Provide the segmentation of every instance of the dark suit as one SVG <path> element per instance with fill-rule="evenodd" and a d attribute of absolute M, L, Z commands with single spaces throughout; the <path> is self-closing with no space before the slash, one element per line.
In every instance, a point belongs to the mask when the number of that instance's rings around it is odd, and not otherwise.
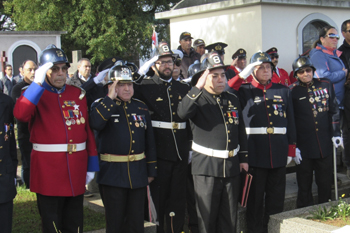
<path fill-rule="evenodd" d="M 13 77 L 11 81 L 10 81 L 6 75 L 5 75 L 1 81 L 2 81 L 3 87 L 2 85 L 3 91 L 3 93 L 7 95 L 11 96 L 13 86 L 15 86 L 17 82 L 15 78 Z"/>
<path fill-rule="evenodd" d="M 297 132 L 297 146 L 301 152 L 302 161 L 297 167 L 298 194 L 297 203 L 297 208 L 313 205 L 312 187 L 313 175 L 313 170 L 315 172 L 316 183 L 318 187 L 318 203 L 327 202 L 331 197 L 332 169 L 332 164 L 333 144 L 331 138 L 334 136 L 340 136 L 339 111 L 337 102 L 334 91 L 333 85 L 329 80 L 325 79 L 313 79 L 311 84 L 305 84 L 299 81 L 296 82 L 290 86 L 293 102 L 295 121 Z"/>
<path fill-rule="evenodd" d="M 13 128 L 14 119 L 13 114 L 13 103 L 12 99 L 8 96 L 4 94 L 0 93 L 0 161 L 0 220 L 1 232 L 7 233 L 11 233 L 12 226 L 12 222 L 13 200 L 16 195 L 16 189 L 15 182 L 17 166 L 17 156 L 16 143 Z"/>
<path fill-rule="evenodd" d="M 188 92 L 190 87 L 186 84 L 172 79 L 170 82 L 166 82 L 156 75 L 155 76 L 143 79 L 139 85 L 134 85 L 135 93 L 134 97 L 140 99 L 147 105 L 151 115 L 152 123 L 156 142 L 158 171 L 158 176 L 150 185 L 151 191 L 155 206 L 157 210 L 159 222 L 159 232 L 164 232 L 164 215 L 165 215 L 167 223 L 167 229 L 165 232 L 171 232 L 171 223 L 169 215 L 170 212 L 175 212 L 175 217 L 173 217 L 173 224 L 175 233 L 181 232 L 184 224 L 185 215 L 186 191 L 186 177 L 188 160 L 190 133 L 188 124 L 185 128 L 176 128 L 172 127 L 164 128 L 162 124 L 168 124 L 171 126 L 173 122 L 179 123 L 182 127 L 187 123 L 177 115 L 177 108 L 179 103 Z M 156 126 L 161 123 L 161 126 Z"/>
<path fill-rule="evenodd" d="M 199 233 L 228 232 L 236 233 L 236 226 L 237 206 L 239 191 L 239 178 L 240 168 L 239 163 L 248 163 L 247 139 L 239 100 L 236 96 L 225 91 L 219 95 L 214 95 L 209 93 L 204 89 L 200 91 L 197 87 L 193 87 L 191 91 L 184 97 L 178 108 L 178 113 L 181 118 L 186 119 L 190 119 L 193 136 L 193 147 L 192 172 L 194 179 L 195 193 L 197 208 Z M 230 151 L 237 150 L 229 157 L 223 158 L 205 154 L 202 150 L 197 149 L 195 145 L 199 145 L 206 148 L 205 150 L 225 151 Z"/>

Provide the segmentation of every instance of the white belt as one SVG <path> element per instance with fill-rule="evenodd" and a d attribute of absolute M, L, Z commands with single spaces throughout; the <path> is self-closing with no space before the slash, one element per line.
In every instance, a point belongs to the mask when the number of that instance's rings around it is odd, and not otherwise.
<path fill-rule="evenodd" d="M 248 127 L 246 128 L 246 132 L 249 136 L 249 134 L 286 134 L 287 130 L 286 127 L 256 127 L 250 128 Z"/>
<path fill-rule="evenodd" d="M 230 151 L 226 150 L 217 150 L 209 148 L 204 147 L 193 142 L 192 145 L 192 149 L 202 154 L 204 154 L 208 156 L 221 158 L 225 159 L 227 158 L 236 156 L 240 148 L 239 144 L 236 149 Z"/>
<path fill-rule="evenodd" d="M 33 143 L 33 149 L 37 151 L 44 152 L 74 152 L 81 151 L 86 149 L 86 142 L 82 142 L 84 143 L 72 144 L 41 144 Z"/>
<path fill-rule="evenodd" d="M 185 129 L 186 127 L 186 122 L 176 123 L 178 122 L 170 122 L 154 121 L 152 119 L 152 127 L 158 128 L 171 129 Z"/>

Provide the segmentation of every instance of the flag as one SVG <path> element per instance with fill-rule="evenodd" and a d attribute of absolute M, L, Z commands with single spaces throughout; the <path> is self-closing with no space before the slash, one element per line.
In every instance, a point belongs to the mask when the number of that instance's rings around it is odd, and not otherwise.
<path fill-rule="evenodd" d="M 155 27 L 153 27 L 152 42 L 152 50 L 153 50 L 157 47 L 158 43 L 157 32 L 156 34 Z"/>

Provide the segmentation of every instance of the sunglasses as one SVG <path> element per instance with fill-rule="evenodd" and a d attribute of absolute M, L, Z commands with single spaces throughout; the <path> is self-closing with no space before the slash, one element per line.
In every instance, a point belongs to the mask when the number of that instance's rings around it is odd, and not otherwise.
<path fill-rule="evenodd" d="M 336 34 L 329 34 L 325 36 L 329 37 L 331 39 L 335 39 L 339 40 L 340 38 L 340 36 Z"/>
<path fill-rule="evenodd" d="M 279 55 L 273 55 L 271 56 L 270 54 L 270 56 L 272 60 L 275 59 L 279 59 Z"/>
<path fill-rule="evenodd" d="M 301 75 L 305 73 L 303 72 L 310 73 L 311 73 L 313 69 L 311 68 L 305 68 L 307 69 L 302 69 L 297 71 L 297 74 Z"/>
<path fill-rule="evenodd" d="M 180 67 L 182 62 L 182 59 L 181 58 L 177 58 L 174 63 L 175 63 L 176 66 Z"/>
<path fill-rule="evenodd" d="M 54 73 L 58 73 L 60 69 L 61 70 L 63 71 L 61 72 L 65 72 L 63 73 L 67 72 L 67 71 L 69 67 L 67 66 L 60 67 L 56 66 L 52 66 L 54 67 L 51 67 L 52 72 Z"/>

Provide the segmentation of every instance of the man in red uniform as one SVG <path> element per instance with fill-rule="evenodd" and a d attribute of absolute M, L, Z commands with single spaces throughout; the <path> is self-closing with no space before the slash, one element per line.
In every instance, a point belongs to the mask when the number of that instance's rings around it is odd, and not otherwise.
<path fill-rule="evenodd" d="M 233 60 L 230 65 L 227 69 L 225 73 L 227 78 L 227 80 L 229 80 L 237 75 L 246 67 L 247 63 L 246 56 L 246 52 L 244 49 L 240 48 L 232 55 L 232 60 Z M 247 79 L 242 82 L 245 83 L 249 83 L 252 81 L 253 77 L 251 74 Z"/>
<path fill-rule="evenodd" d="M 277 48 L 273 47 L 266 51 L 266 52 L 270 57 L 272 62 L 275 67 L 271 81 L 274 83 L 276 83 L 284 85 L 288 87 L 291 83 L 289 79 L 289 75 L 288 74 L 284 69 L 280 68 L 277 67 L 279 56 Z"/>
<path fill-rule="evenodd" d="M 30 140 L 33 144 L 33 149 L 31 155 L 30 190 L 37 193 L 37 202 L 42 221 L 42 229 L 44 233 L 69 232 L 83 232 L 83 195 L 85 191 L 85 182 L 93 176 L 90 172 L 98 171 L 98 160 L 96 146 L 93 133 L 88 122 L 88 115 L 85 91 L 79 88 L 65 84 L 69 65 L 67 58 L 63 51 L 51 45 L 44 50 L 40 57 L 40 68 L 36 71 L 34 80 L 17 101 L 14 110 L 14 115 L 19 121 L 29 122 Z"/>

